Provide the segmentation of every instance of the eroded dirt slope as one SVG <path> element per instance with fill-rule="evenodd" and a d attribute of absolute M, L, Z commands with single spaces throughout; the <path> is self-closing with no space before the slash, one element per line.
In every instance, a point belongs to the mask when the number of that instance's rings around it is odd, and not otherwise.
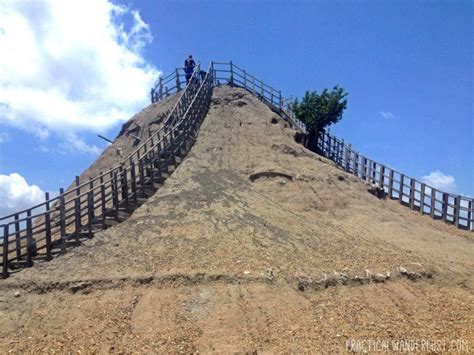
<path fill-rule="evenodd" d="M 100 175 L 101 172 L 105 173 L 109 170 L 116 167 L 142 144 L 146 140 L 163 126 L 163 121 L 172 109 L 179 98 L 181 91 L 168 97 L 163 100 L 150 105 L 135 115 L 123 125 L 118 135 L 113 141 L 90 166 L 80 176 L 80 183 L 87 182 L 89 178 L 94 178 Z M 70 187 L 76 186 L 73 183 Z"/>
<path fill-rule="evenodd" d="M 21 272 L 2 282 L 0 290 L 0 350 L 71 351 L 250 352 L 322 352 L 345 351 L 347 339 L 391 339 L 464 340 L 473 345 L 473 269 L 474 251 L 472 234 L 419 215 L 393 201 L 380 200 L 367 192 L 367 186 L 337 168 L 330 162 L 306 150 L 294 142 L 293 133 L 273 112 L 244 90 L 226 87 L 215 88 L 212 104 L 193 149 L 161 189 L 122 224 L 98 234 L 95 238 L 64 256 Z"/>

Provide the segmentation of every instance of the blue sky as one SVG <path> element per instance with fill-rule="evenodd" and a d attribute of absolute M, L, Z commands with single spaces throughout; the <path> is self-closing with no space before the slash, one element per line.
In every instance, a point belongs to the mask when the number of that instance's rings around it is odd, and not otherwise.
<path fill-rule="evenodd" d="M 339 84 L 349 92 L 348 107 L 341 122 L 332 128 L 333 133 L 351 143 L 363 154 L 409 175 L 426 181 L 448 191 L 474 196 L 473 39 L 474 4 L 470 1 L 134 1 L 116 1 L 112 10 L 106 0 L 80 2 L 67 21 L 54 20 L 70 10 L 46 1 L 22 1 L 30 6 L 18 6 L 13 10 L 0 0 L 0 7 L 12 18 L 24 15 L 31 28 L 44 28 L 44 24 L 54 23 L 43 38 L 36 36 L 31 47 L 43 65 L 36 72 L 51 73 L 48 77 L 28 72 L 29 63 L 21 64 L 14 56 L 2 69 L 10 74 L 10 83 L 0 82 L 0 107 L 4 107 L 0 117 L 0 176 L 17 173 L 25 179 L 25 191 L 34 184 L 43 191 L 55 191 L 68 183 L 95 159 L 105 143 L 95 137 L 98 132 L 114 138 L 124 120 L 146 104 L 149 85 L 161 71 L 167 73 L 181 64 L 189 53 L 206 65 L 211 60 L 234 62 L 283 92 L 285 96 L 302 96 L 305 90 L 319 90 Z M 1 88 L 21 81 L 21 98 L 8 106 Z M 0 21 L 0 48 L 22 36 Z M 12 47 L 19 57 L 36 58 L 26 49 Z M 85 11 L 90 24 L 80 19 L 79 11 Z M 45 110 L 56 103 L 65 110 Z M 66 90 L 68 97 L 55 97 L 60 90 Z M 9 189 L 0 187 L 0 195 L 12 190 L 11 180 Z M 36 100 L 29 110 L 19 109 Z M 10 205 L 27 203 L 21 198 Z M 10 42 L 2 41 L 2 36 L 10 35 Z M 37 93 L 52 94 L 45 99 Z M 123 60 L 130 60 L 123 69 Z"/>

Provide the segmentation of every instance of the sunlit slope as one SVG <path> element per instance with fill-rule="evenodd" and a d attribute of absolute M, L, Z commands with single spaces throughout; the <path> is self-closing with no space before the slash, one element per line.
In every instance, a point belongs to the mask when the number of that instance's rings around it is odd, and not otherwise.
<path fill-rule="evenodd" d="M 244 90 L 225 86 L 215 89 L 211 107 L 192 150 L 161 188 L 126 221 L 105 231 L 66 255 L 22 272 L 5 281 L 0 294 L 4 328 L 0 328 L 4 348 L 17 350 L 72 349 L 139 351 L 318 351 L 344 350 L 348 339 L 365 337 L 380 338 L 423 338 L 472 339 L 474 247 L 471 234 L 412 212 L 394 201 L 380 200 L 368 193 L 365 184 L 294 142 L 294 132 L 270 109 Z M 9 340 L 29 337 L 29 341 L 13 342 Z"/>

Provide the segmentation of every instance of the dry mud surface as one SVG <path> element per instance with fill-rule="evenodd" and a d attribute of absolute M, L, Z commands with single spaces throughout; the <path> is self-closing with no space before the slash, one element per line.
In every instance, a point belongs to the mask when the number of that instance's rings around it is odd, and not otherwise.
<path fill-rule="evenodd" d="M 61 257 L 15 274 L 0 284 L 0 352 L 160 352 L 164 353 L 293 352 L 328 353 L 349 351 L 348 341 L 365 339 L 423 341 L 445 341 L 449 347 L 456 341 L 468 346 L 456 350 L 472 350 L 474 346 L 473 327 L 474 248 L 472 234 L 419 215 L 394 201 L 380 200 L 368 193 L 366 185 L 338 169 L 330 162 L 294 143 L 293 132 L 268 108 L 244 90 L 226 87 L 215 88 L 210 111 L 202 125 L 197 141 L 188 156 L 160 189 L 125 222 L 98 234 L 91 240 Z"/>

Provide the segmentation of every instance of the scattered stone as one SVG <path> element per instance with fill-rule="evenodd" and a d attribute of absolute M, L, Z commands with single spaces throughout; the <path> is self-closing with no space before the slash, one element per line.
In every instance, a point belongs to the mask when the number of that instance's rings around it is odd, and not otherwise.
<path fill-rule="evenodd" d="M 307 281 L 303 280 L 298 280 L 298 290 L 302 292 L 304 292 L 306 288 L 308 285 Z"/>
<path fill-rule="evenodd" d="M 19 297 L 20 296 L 20 292 L 18 291 L 17 290 L 14 294 L 14 297 Z"/>
<path fill-rule="evenodd" d="M 373 195 L 380 199 L 386 199 L 387 195 L 384 188 L 376 183 L 372 183 L 371 182 L 370 187 L 367 191 Z"/>
<path fill-rule="evenodd" d="M 267 271 L 266 275 L 267 279 L 272 280 L 273 280 L 274 276 L 273 269 L 271 268 L 270 267 Z"/>

